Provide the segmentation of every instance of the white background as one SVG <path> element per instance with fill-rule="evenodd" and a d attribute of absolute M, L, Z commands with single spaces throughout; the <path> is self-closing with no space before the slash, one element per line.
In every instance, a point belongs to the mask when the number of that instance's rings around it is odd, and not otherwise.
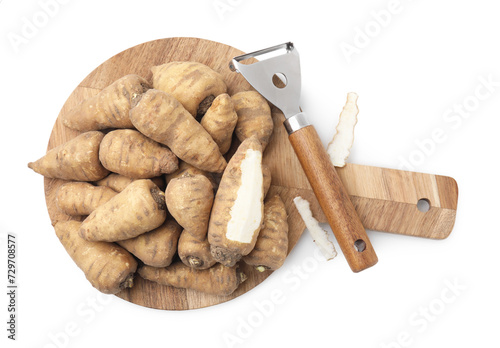
<path fill-rule="evenodd" d="M 1 295 L 6 292 L 6 233 L 12 232 L 18 235 L 18 342 L 6 340 L 7 296 L 0 295 L 0 347 L 91 347 L 95 346 L 222 347 L 288 346 L 391 347 L 498 346 L 499 309 L 498 260 L 499 231 L 494 221 L 498 214 L 498 170 L 500 87 L 499 7 L 491 0 L 457 1 L 406 0 L 346 1 L 266 1 L 262 0 L 136 1 L 61 0 L 50 16 L 39 14 L 44 9 L 39 1 L 0 1 L 0 36 L 1 164 L 0 175 Z M 455 229 L 447 240 L 435 241 L 375 232 L 368 232 L 379 257 L 378 265 L 357 275 L 351 272 L 342 254 L 330 262 L 313 259 L 315 246 L 306 232 L 282 268 L 254 290 L 228 303 L 200 310 L 175 312 L 146 309 L 99 293 L 90 286 L 62 248 L 54 234 L 45 206 L 42 177 L 29 170 L 25 164 L 43 155 L 54 122 L 67 96 L 89 72 L 113 55 L 142 42 L 174 36 L 192 36 L 222 42 L 247 52 L 292 40 L 301 53 L 303 85 L 302 106 L 318 130 L 325 145 L 330 140 L 347 92 L 358 92 L 360 112 L 351 162 L 399 169 L 404 158 L 418 171 L 453 176 L 461 189 Z M 444 140 L 421 153 L 417 144 L 431 138 L 435 128 L 444 131 Z M 41 26 L 16 46 L 10 41 L 14 36 L 22 37 L 27 21 Z M 445 116 L 450 108 L 465 103 L 471 111 L 467 117 Z M 489 94 L 481 85 L 480 78 L 494 81 Z M 341 51 L 348 45 L 357 51 L 349 56 Z M 269 304 L 276 292 L 282 294 L 279 303 Z M 431 316 L 424 319 L 420 311 L 428 308 Z M 225 12 L 215 10 L 216 5 L 226 4 Z M 483 93 L 477 105 L 476 89 Z M 450 283 L 457 283 L 455 291 L 449 290 Z M 233 345 L 226 344 L 229 336 L 234 340 Z"/>

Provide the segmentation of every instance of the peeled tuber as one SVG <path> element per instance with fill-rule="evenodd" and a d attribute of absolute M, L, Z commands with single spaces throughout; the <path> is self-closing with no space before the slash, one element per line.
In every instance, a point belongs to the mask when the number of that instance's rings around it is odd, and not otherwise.
<path fill-rule="evenodd" d="M 254 136 L 243 141 L 231 159 L 223 175 L 215 197 L 210 219 L 208 233 L 208 239 L 211 246 L 211 252 L 215 260 L 227 266 L 231 267 L 243 256 L 248 254 L 254 248 L 263 220 L 263 194 L 262 147 L 257 137 Z"/>

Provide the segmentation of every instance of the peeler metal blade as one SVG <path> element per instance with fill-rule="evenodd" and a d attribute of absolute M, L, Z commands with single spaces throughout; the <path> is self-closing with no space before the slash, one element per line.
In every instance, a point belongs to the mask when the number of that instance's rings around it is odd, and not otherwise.
<path fill-rule="evenodd" d="M 278 45 L 246 54 L 235 57 L 231 60 L 229 66 L 231 70 L 242 74 L 245 79 L 262 95 L 282 111 L 287 119 L 299 113 L 300 113 L 299 102 L 301 91 L 301 83 L 300 64 L 299 53 L 291 41 L 283 44 Z M 263 58 L 263 60 L 249 64 L 242 63 L 246 60 L 257 57 Z M 276 80 L 278 77 L 282 82 Z M 266 56 L 272 56 L 267 59 Z"/>

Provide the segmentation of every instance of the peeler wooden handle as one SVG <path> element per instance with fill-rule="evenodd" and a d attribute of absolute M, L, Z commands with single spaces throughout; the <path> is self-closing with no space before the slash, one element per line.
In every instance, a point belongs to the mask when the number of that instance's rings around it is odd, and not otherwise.
<path fill-rule="evenodd" d="M 359 272 L 376 264 L 378 259 L 364 228 L 350 199 L 315 129 L 311 124 L 289 134 L 289 139 L 321 207 L 346 258 L 353 272 Z"/>

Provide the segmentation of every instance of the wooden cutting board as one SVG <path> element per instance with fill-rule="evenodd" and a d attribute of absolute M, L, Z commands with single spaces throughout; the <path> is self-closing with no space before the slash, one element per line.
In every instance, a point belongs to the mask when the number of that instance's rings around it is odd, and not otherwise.
<path fill-rule="evenodd" d="M 458 190 L 455 180 L 449 177 L 349 164 L 338 171 L 364 225 L 368 229 L 406 235 L 440 239 L 446 238 L 453 228 L 457 206 Z M 61 115 L 67 112 L 85 98 L 91 97 L 120 77 L 134 73 L 151 80 L 150 67 L 172 61 L 197 61 L 205 64 L 222 74 L 228 86 L 229 95 L 252 88 L 240 75 L 229 71 L 228 64 L 231 58 L 244 52 L 223 44 L 195 38 L 168 38 L 144 43 L 117 54 L 98 67 L 83 80 L 73 92 L 64 105 L 55 124 L 49 140 L 48 150 L 73 138 L 80 133 L 64 127 L 60 121 Z M 277 109 L 272 109 L 275 128 L 274 135 L 264 154 L 264 162 L 270 167 L 272 174 L 272 184 L 269 195 L 279 194 L 286 204 L 289 226 L 289 251 L 295 246 L 305 227 L 292 202 L 293 198 L 299 195 L 310 201 L 313 213 L 320 222 L 326 221 L 288 140 L 286 132 L 282 124 L 284 117 Z M 118 294 L 121 298 L 139 305 L 158 309 L 181 310 L 205 307 L 224 302 L 244 294 L 265 280 L 271 272 L 259 273 L 242 263 L 242 268 L 249 278 L 230 296 L 213 296 L 194 291 L 163 286 L 136 277 L 134 287 Z M 45 179 L 45 190 L 47 207 L 52 222 L 71 219 L 59 211 L 55 205 L 55 192 L 64 181 L 55 179 Z M 430 202 L 430 210 L 424 213 L 417 209 L 417 203 L 421 198 Z"/>

